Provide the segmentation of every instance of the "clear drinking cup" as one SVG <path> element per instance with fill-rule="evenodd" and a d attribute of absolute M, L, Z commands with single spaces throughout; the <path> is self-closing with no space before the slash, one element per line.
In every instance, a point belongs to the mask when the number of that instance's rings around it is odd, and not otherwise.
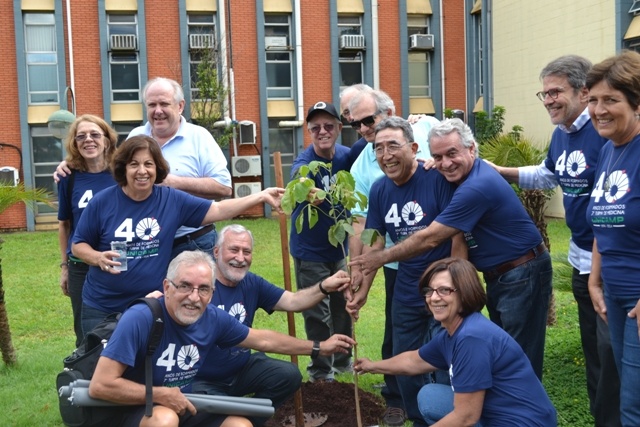
<path fill-rule="evenodd" d="M 127 271 L 127 246 L 126 242 L 122 241 L 111 241 L 111 250 L 119 253 L 119 255 L 113 258 L 113 261 L 121 262 L 121 266 L 113 266 L 114 269 L 120 271 Z"/>

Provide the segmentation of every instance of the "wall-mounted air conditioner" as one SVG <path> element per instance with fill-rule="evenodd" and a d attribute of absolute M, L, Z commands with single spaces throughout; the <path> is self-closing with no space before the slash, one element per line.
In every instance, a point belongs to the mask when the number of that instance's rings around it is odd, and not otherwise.
<path fill-rule="evenodd" d="M 137 36 L 133 34 L 114 34 L 110 36 L 110 50 L 114 50 L 127 51 L 137 50 Z"/>
<path fill-rule="evenodd" d="M 258 182 L 251 182 L 249 183 L 234 183 L 234 198 L 239 198 L 258 193 L 258 192 L 262 191 L 262 184 Z"/>
<path fill-rule="evenodd" d="M 366 47 L 365 43 L 365 39 L 364 35 L 342 35 L 340 37 L 339 48 L 347 50 L 348 49 L 361 50 L 365 50 Z"/>
<path fill-rule="evenodd" d="M 253 121 L 244 120 L 239 122 L 238 128 L 239 130 L 239 144 L 256 144 L 256 125 Z"/>
<path fill-rule="evenodd" d="M 414 34 L 410 36 L 410 43 L 409 48 L 412 50 L 434 50 L 434 38 L 433 34 Z"/>
<path fill-rule="evenodd" d="M 207 49 L 214 48 L 215 40 L 213 34 L 190 34 L 189 37 L 189 45 L 190 49 Z"/>
<path fill-rule="evenodd" d="M 261 157 L 258 155 L 254 156 L 233 156 L 231 160 L 232 168 L 232 175 L 235 177 L 256 176 L 260 176 L 262 174 L 261 161 Z"/>
<path fill-rule="evenodd" d="M 285 50 L 289 48 L 287 41 L 287 36 L 266 36 L 265 39 L 265 48 L 268 50 Z"/>
<path fill-rule="evenodd" d="M 19 181 L 19 174 L 17 169 L 9 166 L 0 167 L 0 185 L 5 186 L 9 186 L 14 187 L 18 185 Z"/>

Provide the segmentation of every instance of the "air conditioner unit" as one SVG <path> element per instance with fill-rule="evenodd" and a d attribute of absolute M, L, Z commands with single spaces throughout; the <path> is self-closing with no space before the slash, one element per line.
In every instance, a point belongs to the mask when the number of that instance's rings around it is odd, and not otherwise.
<path fill-rule="evenodd" d="M 256 124 L 251 121 L 245 120 L 239 122 L 239 144 L 256 144 Z"/>
<path fill-rule="evenodd" d="M 415 50 L 434 50 L 434 38 L 433 34 L 414 34 L 410 36 L 410 49 Z"/>
<path fill-rule="evenodd" d="M 634 0 L 632 5 L 628 13 L 632 13 L 635 17 L 636 16 L 640 15 L 640 1 L 638 0 Z"/>
<path fill-rule="evenodd" d="M 289 48 L 287 41 L 287 36 L 266 36 L 265 39 L 265 46 L 267 50 L 273 49 L 277 50 L 281 50 Z"/>
<path fill-rule="evenodd" d="M 7 166 L 5 167 L 0 167 L 0 185 L 14 187 L 18 185 L 19 181 L 19 175 L 18 170 L 13 167 Z"/>
<path fill-rule="evenodd" d="M 234 198 L 239 198 L 258 193 L 258 192 L 262 191 L 262 184 L 258 182 L 251 182 L 249 183 L 234 183 Z"/>
<path fill-rule="evenodd" d="M 122 50 L 126 51 L 137 50 L 137 36 L 133 34 L 114 34 L 110 36 L 110 50 Z"/>
<path fill-rule="evenodd" d="M 365 50 L 366 46 L 365 45 L 365 39 L 364 35 L 341 35 L 340 38 L 339 48 L 344 49 Z"/>
<path fill-rule="evenodd" d="M 261 165 L 261 157 L 258 155 L 254 156 L 233 156 L 231 160 L 232 166 L 232 173 L 234 177 L 257 176 L 261 176 L 262 172 Z"/>
<path fill-rule="evenodd" d="M 215 47 L 215 42 L 213 34 L 190 34 L 189 37 L 189 45 L 190 49 L 207 49 Z"/>

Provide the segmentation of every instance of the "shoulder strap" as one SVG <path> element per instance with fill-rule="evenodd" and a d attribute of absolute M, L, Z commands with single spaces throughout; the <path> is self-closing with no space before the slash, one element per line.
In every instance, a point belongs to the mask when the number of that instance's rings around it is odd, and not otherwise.
<path fill-rule="evenodd" d="M 140 302 L 144 302 L 150 308 L 153 319 L 153 325 L 149 337 L 147 349 L 145 357 L 145 397 L 146 401 L 145 412 L 145 416 L 151 417 L 153 410 L 153 383 L 152 379 L 153 375 L 152 357 L 161 341 L 164 329 L 164 317 L 162 307 L 159 301 L 155 298 L 141 298 L 133 301 L 129 306 L 133 305 Z"/>
<path fill-rule="evenodd" d="M 71 169 L 71 173 L 69 176 L 67 184 L 67 203 L 71 206 L 71 210 L 68 212 L 73 212 L 73 207 L 72 194 L 76 175 L 77 171 Z M 70 215 L 70 228 L 73 232 L 73 215 Z"/>

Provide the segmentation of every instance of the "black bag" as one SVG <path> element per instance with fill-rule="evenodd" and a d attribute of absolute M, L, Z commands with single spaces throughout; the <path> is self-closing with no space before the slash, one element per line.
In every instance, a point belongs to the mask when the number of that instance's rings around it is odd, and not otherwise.
<path fill-rule="evenodd" d="M 115 313 L 108 316 L 83 338 L 81 345 L 69 356 L 63 360 L 64 370 L 57 375 L 56 385 L 59 395 L 59 408 L 64 425 L 71 427 L 79 427 L 96 425 L 110 416 L 112 412 L 109 407 L 84 407 L 72 405 L 68 398 L 61 396 L 61 387 L 67 386 L 75 380 L 91 380 L 102 351 L 114 331 L 122 313 Z M 141 298 L 132 302 L 129 306 L 142 302 L 146 303 L 151 310 L 154 321 L 149 340 L 145 359 L 146 415 L 151 417 L 152 407 L 152 373 L 151 358 L 161 340 L 163 332 L 163 313 L 162 308 L 158 300 L 154 298 Z"/>

